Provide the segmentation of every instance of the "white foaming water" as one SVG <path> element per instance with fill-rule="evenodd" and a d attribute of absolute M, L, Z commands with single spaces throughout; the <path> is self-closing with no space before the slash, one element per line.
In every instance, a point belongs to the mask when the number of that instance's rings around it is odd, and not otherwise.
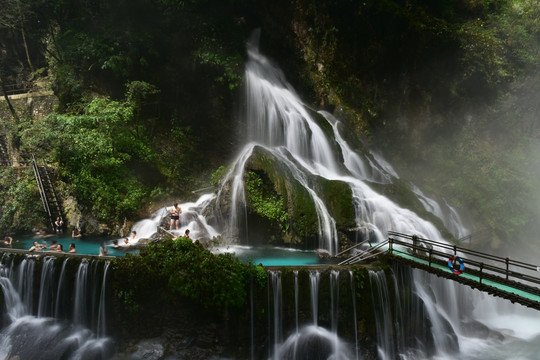
<path fill-rule="evenodd" d="M 13 284 L 13 280 L 20 279 L 21 272 L 29 283 L 33 283 L 34 275 L 26 270 L 32 268 L 36 258 L 28 257 L 25 264 L 15 265 L 10 256 L 4 256 L 0 264 L 0 292 L 2 292 L 6 308 L 4 328 L 0 330 L 0 359 L 35 359 L 46 360 L 69 359 L 105 359 L 110 358 L 114 351 L 112 340 L 105 337 L 96 337 L 94 333 L 83 324 L 76 325 L 82 322 L 82 318 L 74 319 L 74 323 L 49 317 L 44 317 L 48 312 L 52 312 L 51 294 L 60 293 L 60 287 L 63 281 L 62 275 L 59 279 L 58 290 L 54 289 L 56 284 L 51 275 L 56 262 L 45 259 L 43 269 L 45 275 L 41 277 L 38 301 L 40 318 L 32 314 L 32 308 L 25 306 L 25 298 L 32 295 L 27 292 L 20 293 Z M 83 312 L 88 312 L 88 308 L 82 308 L 80 298 L 76 310 Z M 80 278 L 85 271 L 80 271 L 78 275 L 78 283 L 85 282 Z M 85 297 L 89 294 L 80 293 L 77 297 Z M 105 309 L 104 303 L 99 307 Z M 81 287 L 77 292 L 85 290 Z M 101 297 L 101 301 L 105 301 L 105 297 Z"/>
<path fill-rule="evenodd" d="M 443 207 L 436 201 L 427 196 L 417 187 L 413 185 L 412 190 L 416 195 L 426 210 L 430 212 L 442 220 L 446 228 L 458 239 L 462 238 L 469 234 L 469 232 L 463 224 L 456 210 L 445 201 Z"/>
<path fill-rule="evenodd" d="M 261 54 L 254 45 L 249 45 L 246 72 L 247 106 L 246 110 L 247 130 L 247 143 L 235 160 L 223 183 L 229 188 L 221 188 L 215 198 L 207 194 L 196 202 L 201 206 L 193 208 L 192 220 L 182 223 L 182 228 L 193 227 L 192 237 L 219 235 L 218 231 L 198 219 L 201 214 L 212 213 L 220 222 L 218 230 L 226 229 L 231 237 L 238 231 L 246 214 L 244 184 L 243 180 L 245 165 L 256 150 L 267 154 L 278 162 L 286 175 L 303 186 L 312 198 L 318 215 L 319 248 L 334 254 L 337 249 L 337 233 L 334 220 L 330 215 L 324 202 L 315 190 L 313 178 L 322 178 L 341 181 L 349 185 L 353 194 L 357 231 L 378 241 L 386 239 L 389 230 L 444 242 L 435 226 L 411 211 L 401 207 L 386 197 L 376 192 L 367 182 L 390 183 L 399 176 L 380 154 L 373 152 L 363 157 L 355 153 L 340 133 L 339 123 L 330 113 L 322 112 L 316 113 L 303 104 L 280 70 Z M 423 308 L 431 320 L 435 355 L 426 355 L 421 347 L 397 354 L 400 359 L 461 359 L 480 360 L 495 359 L 538 360 L 540 334 L 538 313 L 517 305 L 513 305 L 450 281 L 413 271 L 414 291 L 423 301 Z M 313 324 L 297 331 L 274 349 L 274 356 L 297 353 L 302 333 L 307 338 L 329 339 L 326 334 L 334 335 L 318 327 L 316 301 L 313 305 Z M 426 209 L 442 219 L 454 236 L 461 237 L 467 232 L 454 209 L 446 205 L 442 206 L 417 190 L 416 194 Z M 333 129 L 334 141 L 329 141 L 319 125 L 319 121 L 327 121 Z M 231 196 L 230 209 L 220 209 L 222 196 Z M 166 213 L 166 208 L 152 223 L 153 232 Z M 312 274 L 312 292 L 317 293 L 315 274 Z M 386 346 L 398 340 L 385 337 Z M 392 351 L 384 350 L 385 357 Z M 225 219 L 221 214 L 231 214 Z M 183 203 L 182 208 L 189 211 Z"/>
<path fill-rule="evenodd" d="M 511 302 L 468 287 L 453 281 L 449 281 L 415 269 L 413 275 L 415 293 L 422 299 L 429 316 L 437 352 L 433 357 L 418 357 L 414 359 L 440 359 L 448 360 L 452 359 L 481 360 L 538 360 L 540 352 L 540 312 Z M 453 340 L 451 334 L 456 335 Z"/>
<path fill-rule="evenodd" d="M 338 250 L 338 234 L 336 223 L 322 197 L 317 191 L 319 178 L 347 183 L 351 189 L 356 216 L 356 230 L 359 235 L 377 241 L 385 240 L 389 230 L 416 235 L 438 241 L 443 241 L 438 230 L 430 223 L 373 190 L 366 182 L 391 183 L 393 179 L 399 178 L 391 165 L 386 162 L 380 154 L 372 152 L 365 156 L 355 153 L 342 135 L 341 123 L 332 115 L 323 111 L 317 113 L 305 105 L 285 78 L 281 70 L 260 53 L 256 45 L 258 39 L 254 38 L 248 45 L 249 60 L 246 65 L 246 106 L 245 113 L 247 129 L 246 145 L 239 153 L 229 170 L 215 198 L 206 194 L 197 201 L 192 213 L 188 214 L 190 205 L 180 204 L 185 213 L 181 216 L 182 231 L 188 228 L 192 231 L 192 238 L 208 239 L 220 235 L 224 244 L 233 244 L 238 242 L 240 234 L 244 232 L 249 240 L 249 229 L 240 232 L 241 226 L 247 226 L 247 215 L 244 176 L 246 165 L 255 152 L 265 154 L 277 163 L 284 177 L 299 184 L 307 191 L 315 208 L 317 216 L 318 249 L 335 255 Z M 151 219 L 136 224 L 134 228 L 141 238 L 151 237 L 167 213 L 167 207 L 153 214 Z M 207 225 L 202 214 L 212 214 L 217 223 L 217 229 Z M 319 124 L 328 123 L 334 132 L 332 142 Z"/>
<path fill-rule="evenodd" d="M 363 180 L 387 183 L 398 176 L 389 164 L 379 155 L 372 153 L 367 166 L 365 161 L 357 154 L 353 152 L 341 135 L 339 129 L 339 121 L 330 114 L 322 111 L 317 114 L 304 105 L 280 71 L 253 46 L 248 47 L 249 60 L 246 66 L 247 107 L 246 112 L 249 142 L 240 153 L 223 182 L 231 186 L 226 190 L 232 198 L 230 216 L 228 224 L 234 228 L 238 228 L 242 222 L 240 216 L 245 214 L 244 168 L 256 149 L 267 153 L 279 163 L 284 174 L 302 185 L 311 197 L 317 213 L 318 223 L 319 249 L 333 254 L 337 253 L 338 235 L 335 221 L 330 214 L 324 202 L 316 190 L 316 178 L 341 181 L 351 186 L 356 214 L 357 231 L 372 236 L 378 241 L 385 239 L 389 230 L 413 234 L 438 241 L 444 241 L 435 227 L 409 210 L 403 208 L 371 189 Z M 332 146 L 317 121 L 327 121 L 332 127 L 337 146 Z M 337 155 L 338 147 L 344 161 L 340 163 Z M 218 204 L 223 192 L 222 188 L 218 193 Z"/>
<path fill-rule="evenodd" d="M 216 197 L 214 194 L 205 194 L 199 198 L 196 202 L 178 203 L 182 210 L 180 218 L 180 229 L 169 231 L 177 236 L 183 234 L 187 228 L 190 230 L 191 238 L 196 239 L 211 239 L 219 235 L 219 232 L 207 223 L 206 218 L 201 214 L 201 210 L 207 207 Z M 149 239 L 156 233 L 164 218 L 168 217 L 170 207 L 163 207 L 152 214 L 150 218 L 139 221 L 133 225 L 132 230 L 136 232 L 139 239 Z"/>

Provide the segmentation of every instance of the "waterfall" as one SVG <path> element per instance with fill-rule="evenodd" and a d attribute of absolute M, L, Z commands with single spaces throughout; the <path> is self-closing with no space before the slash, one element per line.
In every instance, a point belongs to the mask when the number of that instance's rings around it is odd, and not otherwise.
<path fill-rule="evenodd" d="M 80 313 L 89 313 L 89 309 L 84 308 L 81 301 L 76 301 L 78 305 L 74 309 L 73 319 L 61 320 L 57 318 L 50 317 L 54 311 L 55 315 L 62 312 L 58 305 L 61 299 L 71 297 L 66 292 L 70 287 L 66 285 L 65 266 L 67 261 L 63 262 L 59 278 L 55 278 L 57 261 L 48 256 L 41 258 L 37 256 L 28 256 L 18 264 L 9 256 L 3 256 L 0 265 L 0 287 L 6 307 L 4 319 L 8 320 L 0 331 L 0 359 L 35 359 L 46 360 L 69 359 L 106 359 L 111 357 L 114 352 L 114 348 L 111 339 L 97 335 L 89 329 L 84 327 L 80 318 L 75 319 Z M 42 262 L 37 305 L 36 313 L 26 298 L 29 294 L 28 285 L 33 283 L 33 269 L 39 269 L 38 262 Z M 87 281 L 83 279 L 84 274 L 89 274 L 80 268 L 77 275 L 77 288 Z M 104 288 L 104 284 L 97 283 L 87 285 Z M 105 312 L 105 294 L 103 293 L 103 303 L 102 308 Z M 100 326 L 102 335 L 105 331 L 105 323 Z M 76 299 L 82 296 L 73 294 Z M 103 317 L 107 316 L 102 312 Z"/>
<path fill-rule="evenodd" d="M 333 255 L 338 252 L 339 235 L 336 222 L 320 189 L 322 180 L 342 183 L 349 187 L 352 193 L 355 216 L 355 235 L 357 241 L 366 238 L 378 242 L 385 240 L 389 231 L 411 234 L 437 241 L 445 241 L 434 225 L 374 190 L 373 183 L 390 184 L 400 177 L 379 152 L 366 149 L 363 154 L 347 141 L 347 129 L 335 116 L 325 111 L 315 111 L 304 103 L 279 68 L 258 50 L 258 32 L 255 32 L 247 45 L 248 60 L 245 66 L 245 144 L 239 152 L 221 181 L 222 185 L 215 194 L 205 194 L 195 203 L 180 204 L 183 210 L 180 233 L 189 227 L 193 239 L 209 240 L 219 235 L 223 245 L 236 244 L 250 244 L 244 179 L 245 171 L 254 154 L 267 153 L 279 166 L 281 176 L 304 189 L 316 215 L 316 249 Z M 148 218 L 134 225 L 140 237 L 151 237 L 167 213 L 167 208 L 163 208 Z M 417 192 L 417 197 L 427 206 L 426 197 Z M 448 222 L 449 226 L 457 225 L 455 219 Z M 446 219 L 452 219 L 450 208 Z M 207 219 L 211 219 L 212 226 L 208 225 Z"/>
<path fill-rule="evenodd" d="M 273 301 L 273 309 L 274 319 L 273 324 L 274 332 L 273 330 L 274 346 L 274 359 L 279 360 L 278 353 L 279 355 L 279 347 L 283 341 L 282 336 L 282 330 L 283 326 L 282 321 L 282 299 L 281 276 L 281 272 L 277 271 L 271 271 L 270 273 L 271 277 L 270 277 L 272 285 Z"/>
<path fill-rule="evenodd" d="M 22 261 L 19 266 L 19 270 L 16 272 L 10 272 L 14 275 L 15 286 L 25 307 L 29 312 L 33 311 L 34 273 L 34 269 L 35 263 L 33 258 L 26 256 Z"/>
<path fill-rule="evenodd" d="M 352 271 L 349 271 L 350 278 L 351 300 L 353 308 L 353 321 L 354 325 L 355 343 L 355 352 L 354 350 L 355 355 L 355 359 L 358 360 L 359 345 L 358 338 L 357 312 L 356 305 L 356 294 L 354 280 L 354 276 Z"/>
<path fill-rule="evenodd" d="M 299 319 L 298 317 L 299 307 L 298 303 L 299 299 L 298 276 L 298 270 L 294 270 L 293 272 L 294 276 L 294 285 L 295 305 L 295 331 L 297 335 L 299 332 Z"/>
<path fill-rule="evenodd" d="M 54 303 L 54 272 L 54 266 L 56 258 L 53 256 L 49 256 L 44 258 L 43 264 L 41 272 L 40 291 L 37 317 L 51 316 L 53 315 Z"/>
<path fill-rule="evenodd" d="M 332 332 L 337 333 L 338 321 L 339 297 L 339 276 L 340 272 L 336 270 L 332 270 L 330 273 L 330 284 L 331 306 L 330 312 L 331 314 L 331 328 Z"/>
<path fill-rule="evenodd" d="M 395 352 L 394 335 L 392 329 L 392 318 L 389 293 L 385 274 L 383 270 L 375 271 L 370 270 L 369 275 L 372 288 L 372 297 L 375 316 L 378 344 L 378 350 L 379 358 L 383 360 L 391 360 L 395 359 Z"/>
<path fill-rule="evenodd" d="M 108 268 L 109 270 L 110 261 L 105 261 L 102 283 L 100 294 L 99 307 L 98 313 L 97 334 L 98 337 L 104 337 L 106 333 L 106 302 L 107 296 L 106 298 L 107 281 L 106 283 Z"/>
<path fill-rule="evenodd" d="M 331 216 L 325 203 L 316 189 L 313 179 L 320 178 L 339 181 L 348 184 L 352 191 L 356 217 L 357 231 L 360 236 L 370 236 L 379 241 L 385 240 L 388 230 L 397 231 L 439 241 L 443 240 L 435 226 L 419 217 L 411 211 L 403 208 L 373 190 L 366 182 L 390 183 L 399 176 L 381 156 L 374 152 L 370 152 L 366 155 L 358 155 L 345 140 L 342 132 L 346 131 L 340 123 L 333 115 L 323 111 L 316 113 L 303 103 L 278 67 L 260 53 L 256 45 L 257 40 L 253 40 L 248 46 L 249 59 L 246 65 L 246 103 L 247 143 L 234 162 L 223 183 L 229 184 L 228 191 L 232 197 L 229 226 L 237 229 L 242 223 L 241 215 L 245 216 L 245 193 L 243 176 L 246 165 L 256 148 L 262 149 L 276 159 L 290 177 L 299 183 L 307 192 L 314 203 L 318 222 L 317 226 L 319 241 L 318 248 L 333 254 L 337 253 L 338 235 L 335 219 Z M 333 139 L 330 140 L 322 129 L 317 114 L 326 120 L 333 130 Z M 222 187 L 217 196 L 217 205 L 224 191 Z"/>
<path fill-rule="evenodd" d="M 328 277 L 328 281 L 334 284 L 330 290 L 330 303 L 328 308 L 321 309 L 321 313 L 332 313 L 330 330 L 318 324 L 317 316 L 319 307 L 319 289 L 322 273 L 318 271 L 310 271 L 307 275 L 310 291 L 303 294 L 298 292 L 299 274 L 296 270 L 290 274 L 293 278 L 291 283 L 294 288 L 294 298 L 290 298 L 292 309 L 295 314 L 295 323 L 290 322 L 290 328 L 280 328 L 282 332 L 288 334 L 284 341 L 274 344 L 270 358 L 284 360 L 321 359 L 349 360 L 354 358 L 351 351 L 351 346 L 340 338 L 338 332 L 339 312 L 340 314 L 338 282 L 339 271 L 324 272 Z M 299 297 L 309 295 L 313 319 L 303 324 L 299 324 Z M 274 293 L 271 300 L 269 295 L 269 302 L 279 301 L 279 306 L 274 305 L 274 310 L 284 312 L 282 298 L 281 277 L 277 277 L 278 271 L 269 271 L 270 275 L 279 282 L 272 280 L 279 291 L 280 297 L 276 298 Z M 283 327 L 283 317 L 274 315 L 274 322 Z"/>
<path fill-rule="evenodd" d="M 508 301 L 417 269 L 413 269 L 401 264 L 394 264 L 389 272 L 377 271 L 369 271 L 377 334 L 377 348 L 380 360 L 451 360 L 459 358 L 474 360 L 503 360 L 507 359 L 536 360 L 540 351 L 540 313 L 536 310 L 513 304 Z"/>
<path fill-rule="evenodd" d="M 309 275 L 310 279 L 311 306 L 312 312 L 312 317 L 313 323 L 316 327 L 318 324 L 318 298 L 320 278 L 320 271 L 310 271 Z"/>
<path fill-rule="evenodd" d="M 65 312 L 62 308 L 61 305 L 62 304 L 61 299 L 64 299 L 65 293 L 65 285 L 64 283 L 66 274 L 65 273 L 66 266 L 68 262 L 69 258 L 67 258 L 63 261 L 59 277 L 57 292 L 56 299 L 57 299 L 55 309 L 54 317 L 58 319 L 62 317 Z"/>
<path fill-rule="evenodd" d="M 88 308 L 87 294 L 88 284 L 88 273 L 89 263 L 86 258 L 81 261 L 78 269 L 76 277 L 75 290 L 75 294 L 73 312 L 73 320 L 76 325 L 86 325 L 88 322 L 87 316 Z"/>
<path fill-rule="evenodd" d="M 211 206 L 216 197 L 216 194 L 204 194 L 195 202 L 178 203 L 182 210 L 180 228 L 170 232 L 176 235 L 182 235 L 186 229 L 190 229 L 190 234 L 193 239 L 210 240 L 219 235 L 219 231 L 209 224 L 206 219 L 202 214 L 206 208 Z M 134 224 L 131 230 L 136 232 L 139 239 L 149 239 L 155 234 L 163 221 L 168 215 L 170 207 L 163 207 L 154 212 L 149 218 L 140 220 Z"/>

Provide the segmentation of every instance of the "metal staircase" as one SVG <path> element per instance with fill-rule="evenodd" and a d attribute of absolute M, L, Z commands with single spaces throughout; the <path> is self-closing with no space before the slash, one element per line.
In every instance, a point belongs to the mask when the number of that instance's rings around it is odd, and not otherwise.
<path fill-rule="evenodd" d="M 44 208 L 49 218 L 51 229 L 55 231 L 55 222 L 56 218 L 60 218 L 61 221 L 64 222 L 62 209 L 58 200 L 48 168 L 43 159 L 42 162 L 42 166 L 39 166 L 35 158 L 34 154 L 32 154 L 32 164 L 38 187 Z"/>

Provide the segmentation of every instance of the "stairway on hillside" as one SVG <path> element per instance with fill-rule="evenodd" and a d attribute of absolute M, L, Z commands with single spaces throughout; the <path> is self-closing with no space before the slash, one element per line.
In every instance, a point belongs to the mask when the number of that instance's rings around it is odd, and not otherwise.
<path fill-rule="evenodd" d="M 41 166 L 38 165 L 34 155 L 32 155 L 32 160 L 34 172 L 38 186 L 43 205 L 49 219 L 51 228 L 54 232 L 55 228 L 54 222 L 58 217 L 64 223 L 62 208 L 53 185 L 53 180 L 52 178 L 54 174 L 51 172 L 51 168 L 46 165 L 43 160 Z"/>

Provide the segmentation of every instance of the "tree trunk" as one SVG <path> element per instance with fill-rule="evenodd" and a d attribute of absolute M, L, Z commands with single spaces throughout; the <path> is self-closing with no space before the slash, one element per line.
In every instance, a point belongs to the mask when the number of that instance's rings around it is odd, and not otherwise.
<path fill-rule="evenodd" d="M 2 91 L 4 98 L 15 121 L 15 123 L 19 123 L 19 118 L 14 108 L 11 103 L 5 87 L 5 85 L 1 78 L 0 79 L 0 87 Z"/>

